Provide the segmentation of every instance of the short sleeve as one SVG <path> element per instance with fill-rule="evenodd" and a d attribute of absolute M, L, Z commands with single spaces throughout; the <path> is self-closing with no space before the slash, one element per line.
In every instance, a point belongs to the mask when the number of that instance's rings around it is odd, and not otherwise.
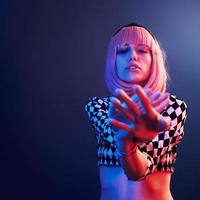
<path fill-rule="evenodd" d="M 110 125 L 110 124 L 108 116 L 108 111 L 109 107 L 110 97 L 105 97 L 101 98 L 97 97 L 91 97 L 87 102 L 85 106 L 85 110 L 87 114 L 88 120 L 89 120 L 95 134 L 97 141 L 97 148 L 98 162 L 98 166 L 103 166 L 101 165 L 110 166 L 120 166 L 120 165 L 116 149 L 116 143 L 115 139 L 114 134 Z"/>
<path fill-rule="evenodd" d="M 176 144 L 180 143 L 184 135 L 184 126 L 186 121 L 187 113 L 187 106 L 185 102 L 181 100 L 177 99 L 176 98 L 175 96 L 171 96 L 171 98 L 172 104 L 167 108 L 165 113 L 163 113 L 163 116 L 167 116 L 170 117 L 171 121 L 171 126 L 169 131 L 169 135 L 171 140 L 171 144 Z"/>
<path fill-rule="evenodd" d="M 95 131 L 97 137 L 98 137 L 102 134 L 103 134 L 106 124 L 108 124 L 108 116 L 107 118 L 108 112 L 108 100 L 99 98 L 97 97 L 93 97 L 89 98 L 85 105 L 85 110 L 87 114 L 88 119 L 90 122 L 92 126 L 94 131 Z"/>

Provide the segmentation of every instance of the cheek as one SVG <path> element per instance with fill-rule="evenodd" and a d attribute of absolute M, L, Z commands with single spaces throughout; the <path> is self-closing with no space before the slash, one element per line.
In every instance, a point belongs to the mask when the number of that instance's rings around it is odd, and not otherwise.
<path fill-rule="evenodd" d="M 115 62 L 117 70 L 119 71 L 123 70 L 123 68 L 125 65 L 125 58 L 123 57 L 118 56 L 116 59 L 116 64 Z"/>
<path fill-rule="evenodd" d="M 152 56 L 150 54 L 148 57 L 149 64 L 151 65 L 152 61 Z"/>
<path fill-rule="evenodd" d="M 122 66 L 121 61 L 119 58 L 116 58 L 115 65 L 115 70 L 118 75 L 119 76 L 121 72 L 120 72 L 122 67 L 120 66 Z"/>
<path fill-rule="evenodd" d="M 148 69 L 150 68 L 152 63 L 152 59 L 151 55 L 145 55 L 143 58 L 143 64 L 145 64 Z"/>

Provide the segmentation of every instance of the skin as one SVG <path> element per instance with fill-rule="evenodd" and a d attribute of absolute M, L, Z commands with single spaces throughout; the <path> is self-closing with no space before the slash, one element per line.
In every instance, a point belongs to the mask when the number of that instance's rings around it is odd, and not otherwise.
<path fill-rule="evenodd" d="M 164 173 L 162 172 L 154 173 L 148 176 L 145 180 L 141 181 L 129 181 L 124 173 L 124 172 L 123 168 L 119 167 L 110 167 L 102 166 L 100 169 L 101 193 L 101 200 L 173 200 L 169 190 L 168 189 L 170 186 L 170 180 L 171 176 L 170 173 Z"/>
<path fill-rule="evenodd" d="M 148 90 L 143 88 L 150 75 L 152 58 L 150 50 L 141 48 L 146 48 L 146 45 L 136 44 L 130 44 L 126 43 L 125 47 L 120 47 L 117 52 L 116 63 L 116 67 L 119 78 L 124 81 L 129 82 L 133 84 L 133 96 L 129 96 L 126 92 L 120 89 L 116 90 L 116 97 L 112 97 L 112 102 L 109 109 L 109 115 L 110 121 L 114 129 L 118 151 L 121 152 L 127 153 L 134 149 L 134 153 L 129 156 L 119 156 L 120 162 L 122 167 L 111 167 L 103 166 L 99 167 L 100 171 L 100 178 L 102 190 L 101 195 L 101 200 L 125 200 L 154 200 L 171 200 L 173 199 L 170 192 L 170 183 L 171 173 L 163 172 L 156 172 L 147 176 L 145 180 L 139 181 L 129 181 L 124 172 L 125 171 L 128 176 L 133 179 L 140 177 L 145 173 L 147 166 L 147 158 L 137 147 L 137 145 L 151 140 L 161 131 L 167 131 L 170 127 L 170 119 L 164 117 L 160 114 L 166 107 L 169 103 L 169 93 L 152 92 L 149 88 Z M 129 69 L 130 65 L 134 65 L 132 69 Z"/>
<path fill-rule="evenodd" d="M 169 101 L 168 102 L 169 94 L 160 94 L 160 98 L 153 102 L 154 108 L 149 97 L 145 93 L 141 86 L 135 84 L 134 89 L 136 95 L 139 99 L 139 103 L 134 102 L 126 93 L 125 91 L 121 90 L 117 90 L 116 93 L 119 99 L 115 98 L 112 99 L 113 106 L 111 108 L 115 107 L 119 111 L 118 116 L 116 115 L 113 117 L 118 118 L 121 113 L 125 117 L 124 122 L 120 118 L 119 120 L 112 118 L 112 109 L 110 112 L 110 120 L 113 126 L 118 129 L 123 131 L 115 131 L 115 135 L 122 141 L 128 138 L 134 139 L 136 145 L 142 143 L 149 141 L 156 137 L 160 131 L 166 131 L 170 126 L 170 122 L 159 113 L 168 105 Z M 127 107 L 124 107 L 120 100 L 126 103 Z"/>
<path fill-rule="evenodd" d="M 109 116 L 115 118 L 110 118 L 113 127 L 115 127 L 116 140 L 117 144 L 117 149 L 122 152 L 128 152 L 135 146 L 141 142 L 149 141 L 157 135 L 159 131 L 168 129 L 168 126 L 161 124 L 159 120 L 155 120 L 155 118 L 159 119 L 160 113 L 169 103 L 169 93 L 150 93 L 146 92 L 139 86 L 135 86 L 135 94 L 133 97 L 129 97 L 123 90 L 119 90 L 115 93 L 118 98 L 113 98 L 109 112 Z M 147 165 L 146 157 L 137 149 L 137 151 L 130 157 L 124 158 L 120 158 L 121 167 L 108 167 L 104 166 L 100 167 L 100 177 L 102 189 L 101 200 L 113 199 L 120 200 L 152 200 L 171 200 L 173 199 L 170 192 L 170 185 L 171 173 L 161 172 L 157 172 L 147 176 L 146 180 L 138 181 L 129 181 L 124 172 L 125 170 L 129 177 L 134 179 L 139 177 L 145 172 Z M 149 128 L 150 121 L 153 121 L 154 126 Z M 136 137 L 135 144 L 132 139 Z M 134 129 L 132 126 L 135 122 Z"/>
<path fill-rule="evenodd" d="M 143 86 L 144 86 L 149 77 L 151 69 L 151 64 L 152 60 L 151 51 L 149 47 L 145 45 L 140 44 L 136 44 L 124 43 L 126 44 L 117 47 L 117 54 L 116 63 L 117 73 L 119 77 L 121 80 L 135 84 L 139 84 Z"/>

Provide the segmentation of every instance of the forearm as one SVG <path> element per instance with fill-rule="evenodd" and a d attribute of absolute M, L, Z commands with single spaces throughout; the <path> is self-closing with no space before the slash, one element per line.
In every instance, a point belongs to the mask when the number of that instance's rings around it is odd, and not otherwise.
<path fill-rule="evenodd" d="M 148 163 L 146 155 L 144 154 L 138 149 L 137 144 L 135 144 L 131 141 L 121 142 L 118 141 L 117 143 L 117 147 L 119 154 L 119 159 L 123 169 L 128 177 L 128 178 L 133 179 L 137 179 L 143 176 L 145 173 L 146 172 Z"/>

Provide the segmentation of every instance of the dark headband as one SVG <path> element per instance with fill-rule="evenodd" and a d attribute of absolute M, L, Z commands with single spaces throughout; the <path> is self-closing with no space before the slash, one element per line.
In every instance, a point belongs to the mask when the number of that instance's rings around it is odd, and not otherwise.
<path fill-rule="evenodd" d="M 149 32 L 154 39 L 155 39 L 155 37 L 151 31 L 146 27 L 143 25 L 133 22 L 127 25 L 125 25 L 119 28 L 113 35 L 114 36 L 124 28 L 127 27 L 136 26 L 134 27 L 139 27 L 143 28 Z"/>

